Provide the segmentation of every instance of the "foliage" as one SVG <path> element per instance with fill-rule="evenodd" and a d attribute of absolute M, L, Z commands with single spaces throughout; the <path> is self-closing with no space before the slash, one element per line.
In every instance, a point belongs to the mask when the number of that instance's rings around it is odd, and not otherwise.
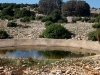
<path fill-rule="evenodd" d="M 95 22 L 98 22 L 96 23 L 100 22 L 100 15 L 96 17 Z"/>
<path fill-rule="evenodd" d="M 95 28 L 100 28 L 100 23 L 95 23 L 97 24 L 93 24 L 92 27 Z"/>
<path fill-rule="evenodd" d="M 75 23 L 77 22 L 75 21 L 79 21 L 83 19 L 80 17 L 75 17 L 77 18 L 72 18 L 72 22 Z"/>
<path fill-rule="evenodd" d="M 26 8 L 22 8 L 24 7 L 31 6 L 31 4 L 23 4 L 9 3 L 2 3 L 0 6 L 0 11 L 1 9 L 0 16 L 1 19 L 6 19 L 11 20 L 15 18 L 22 18 L 26 16 L 30 17 L 30 19 L 34 20 L 35 16 L 35 12 L 31 11 Z"/>
<path fill-rule="evenodd" d="M 5 30 L 1 30 L 0 28 L 0 39 L 4 39 L 8 38 L 8 35 L 6 31 Z"/>
<path fill-rule="evenodd" d="M 42 18 L 41 21 L 43 22 L 50 21 L 54 22 L 58 22 L 58 20 L 62 21 L 63 22 L 67 22 L 67 19 L 61 16 L 61 11 L 58 9 L 56 9 L 52 11 L 49 15 Z"/>
<path fill-rule="evenodd" d="M 63 22 L 67 23 L 68 21 L 66 17 L 62 17 Z"/>
<path fill-rule="evenodd" d="M 68 1 L 62 4 L 62 6 L 61 11 L 62 9 L 62 15 L 65 16 L 71 16 L 75 15 L 75 9 L 76 1 Z"/>
<path fill-rule="evenodd" d="M 87 21 L 90 23 L 94 23 L 95 21 L 95 19 L 91 19 Z"/>
<path fill-rule="evenodd" d="M 61 20 L 61 11 L 58 9 L 56 9 L 52 11 L 50 15 L 51 15 L 52 19 L 53 22 L 57 22 L 60 18 Z"/>
<path fill-rule="evenodd" d="M 77 1 L 75 9 L 75 15 L 78 16 L 89 16 L 90 14 L 90 8 L 89 4 L 84 1 Z"/>
<path fill-rule="evenodd" d="M 78 1 L 72 0 L 74 1 L 67 1 L 67 2 L 62 4 L 62 15 L 65 16 L 89 16 L 90 14 L 90 8 L 89 4 L 84 1 Z"/>
<path fill-rule="evenodd" d="M 38 16 L 34 19 L 36 20 L 40 20 L 44 17 L 42 16 Z"/>
<path fill-rule="evenodd" d="M 63 20 L 61 18 L 59 21 L 58 19 L 58 23 L 63 23 Z"/>
<path fill-rule="evenodd" d="M 25 9 L 22 9 L 20 13 L 22 17 L 27 16 L 31 16 L 31 11 L 24 8 Z"/>
<path fill-rule="evenodd" d="M 17 25 L 17 23 L 12 22 L 8 22 L 7 26 L 10 27 L 16 27 Z"/>
<path fill-rule="evenodd" d="M 44 16 L 41 20 L 42 22 L 51 21 L 52 21 L 52 18 L 49 14 L 48 16 Z"/>
<path fill-rule="evenodd" d="M 0 5 L 0 10 L 4 10 L 3 9 Z"/>
<path fill-rule="evenodd" d="M 57 21 L 59 22 L 57 23 L 67 23 L 68 22 L 67 18 L 63 17 Z"/>
<path fill-rule="evenodd" d="M 84 17 L 86 18 L 82 18 L 81 21 L 84 22 L 84 21 L 86 22 L 91 19 Z"/>
<path fill-rule="evenodd" d="M 35 20 L 35 17 L 34 16 L 30 16 L 29 19 L 31 20 Z"/>
<path fill-rule="evenodd" d="M 51 21 L 46 21 L 45 23 L 45 27 L 49 26 L 54 23 Z"/>
<path fill-rule="evenodd" d="M 33 8 L 37 8 L 38 6 L 38 4 L 31 4 L 30 6 L 33 10 Z"/>
<path fill-rule="evenodd" d="M 9 15 L 9 16 L 13 16 L 14 14 L 14 12 L 11 7 L 6 7 L 8 8 L 4 8 L 1 12 L 2 16 Z"/>
<path fill-rule="evenodd" d="M 25 17 L 19 20 L 22 22 L 30 22 L 30 18 L 28 17 Z"/>
<path fill-rule="evenodd" d="M 72 18 L 72 23 L 76 23 L 76 19 L 74 18 Z"/>
<path fill-rule="evenodd" d="M 42 36 L 45 38 L 51 38 L 60 39 L 71 38 L 72 33 L 67 30 L 62 26 L 58 24 L 53 24 L 49 26 L 46 28 L 47 29 L 43 31 Z"/>
<path fill-rule="evenodd" d="M 62 0 L 40 0 L 39 3 L 39 7 L 38 12 L 46 15 L 50 14 L 52 10 L 53 11 L 55 9 L 60 9 L 61 8 Z"/>
<path fill-rule="evenodd" d="M 96 28 L 96 32 L 95 33 L 96 35 L 96 39 L 100 42 L 100 23 L 98 23 L 91 26 L 94 28 Z"/>
<path fill-rule="evenodd" d="M 97 41 L 96 35 L 96 31 L 92 31 L 94 32 L 90 32 L 88 35 L 88 40 Z"/>

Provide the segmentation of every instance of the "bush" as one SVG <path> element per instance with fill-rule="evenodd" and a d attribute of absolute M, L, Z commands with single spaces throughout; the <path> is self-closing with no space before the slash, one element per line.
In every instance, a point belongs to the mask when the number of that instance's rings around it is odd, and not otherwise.
<path fill-rule="evenodd" d="M 40 20 L 44 17 L 41 16 L 38 16 L 34 19 L 36 20 Z"/>
<path fill-rule="evenodd" d="M 72 23 L 76 23 L 76 19 L 73 18 L 72 21 Z"/>
<path fill-rule="evenodd" d="M 45 23 L 45 27 L 49 26 L 54 23 L 51 21 L 46 21 Z"/>
<path fill-rule="evenodd" d="M 30 18 L 28 17 L 23 17 L 25 18 L 19 20 L 22 22 L 29 22 L 30 20 Z"/>
<path fill-rule="evenodd" d="M 4 39 L 8 38 L 8 35 L 6 31 L 0 29 L 0 39 Z"/>
<path fill-rule="evenodd" d="M 62 17 L 63 22 L 67 23 L 68 21 L 66 17 Z"/>
<path fill-rule="evenodd" d="M 94 23 L 95 21 L 95 19 L 91 19 L 87 21 L 90 23 Z"/>
<path fill-rule="evenodd" d="M 72 33 L 67 30 L 62 26 L 57 24 L 53 24 L 49 26 L 46 28 L 47 29 L 43 31 L 42 36 L 45 38 L 49 38 L 60 39 L 71 38 Z"/>
<path fill-rule="evenodd" d="M 8 22 L 7 26 L 10 27 L 16 27 L 17 25 L 17 23 L 12 22 Z"/>
<path fill-rule="evenodd" d="M 96 16 L 95 22 L 100 22 L 100 14 L 97 18 Z"/>
<path fill-rule="evenodd" d="M 42 18 L 41 21 L 44 22 L 48 21 L 52 21 L 52 17 L 50 16 L 46 16 Z"/>
<path fill-rule="evenodd" d="M 34 16 L 30 16 L 29 20 L 30 19 L 31 20 L 35 20 L 35 17 Z"/>
<path fill-rule="evenodd" d="M 62 20 L 58 20 L 58 23 L 61 23 L 65 22 L 61 19 Z"/>
<path fill-rule="evenodd" d="M 90 19 L 88 18 L 84 17 L 86 18 L 82 18 L 81 21 L 84 22 L 85 21 L 86 22 Z"/>
<path fill-rule="evenodd" d="M 58 19 L 58 23 L 67 23 L 68 21 L 66 17 L 62 17 L 59 21 Z"/>
<path fill-rule="evenodd" d="M 73 18 L 72 21 L 72 23 L 76 23 L 76 21 L 81 21 L 83 19 L 80 17 L 76 17 L 78 18 Z"/>
<path fill-rule="evenodd" d="M 96 35 L 96 31 L 92 31 L 94 32 L 90 32 L 88 35 L 88 40 L 97 41 Z"/>
<path fill-rule="evenodd" d="M 92 27 L 95 28 L 100 28 L 100 23 L 95 23 L 97 24 L 93 24 Z"/>

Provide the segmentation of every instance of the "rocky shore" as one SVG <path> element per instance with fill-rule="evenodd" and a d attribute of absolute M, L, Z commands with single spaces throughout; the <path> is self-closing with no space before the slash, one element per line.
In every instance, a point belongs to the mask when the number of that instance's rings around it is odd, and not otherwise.
<path fill-rule="evenodd" d="M 26 62 L 25 59 L 17 59 L 16 61 L 16 65 L 14 66 L 13 64 L 9 66 L 7 63 L 7 65 L 3 64 L 5 65 L 0 65 L 0 75 L 100 75 L 100 55 L 95 55 L 97 56 L 93 56 L 81 58 L 62 59 L 58 60 L 57 59 L 55 60 L 39 59 L 39 61 L 37 61 L 34 59 L 29 58 L 27 59 L 30 61 Z M 26 65 L 27 64 L 25 63 L 29 64 L 31 65 Z M 31 63 L 35 62 L 34 63 L 34 64 Z"/>

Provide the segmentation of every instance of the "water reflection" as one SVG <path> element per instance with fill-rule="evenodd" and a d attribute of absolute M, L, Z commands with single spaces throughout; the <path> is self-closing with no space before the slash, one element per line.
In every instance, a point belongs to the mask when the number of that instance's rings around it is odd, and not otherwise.
<path fill-rule="evenodd" d="M 85 54 L 81 52 L 76 53 L 69 51 L 62 51 L 58 50 L 50 51 L 47 50 L 43 51 L 37 51 L 45 57 L 49 59 L 55 59 L 68 58 L 73 58 L 71 57 L 75 58 L 78 57 L 82 57 L 86 56 L 97 55 L 94 53 L 85 53 Z"/>
<path fill-rule="evenodd" d="M 75 57 L 73 58 L 78 57 L 82 57 L 87 56 L 94 55 L 97 53 L 89 53 L 85 52 L 87 53 L 77 52 L 69 51 L 65 50 L 67 51 L 59 50 L 40 50 L 36 49 L 38 50 L 34 49 L 29 50 L 31 49 L 24 50 L 26 49 L 10 49 L 12 50 L 6 49 L 8 50 L 0 50 L 0 57 L 5 57 L 16 58 L 20 58 L 21 57 L 26 58 L 30 56 L 34 58 L 41 58 L 54 59 L 68 58 L 70 58 Z"/>

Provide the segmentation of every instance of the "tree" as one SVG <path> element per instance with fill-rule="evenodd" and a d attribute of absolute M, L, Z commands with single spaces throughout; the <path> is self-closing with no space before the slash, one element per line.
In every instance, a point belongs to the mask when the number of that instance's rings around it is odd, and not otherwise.
<path fill-rule="evenodd" d="M 75 15 L 75 9 L 76 1 L 68 1 L 62 4 L 62 6 L 61 11 L 62 9 L 62 16 L 71 16 Z"/>
<path fill-rule="evenodd" d="M 67 30 L 62 26 L 57 24 L 53 24 L 49 26 L 46 28 L 47 29 L 43 31 L 42 36 L 45 38 L 49 38 L 60 39 L 71 38 L 72 33 Z"/>
<path fill-rule="evenodd" d="M 78 16 L 89 16 L 90 14 L 90 8 L 89 4 L 84 1 L 77 1 L 75 9 L 75 15 Z"/>
<path fill-rule="evenodd" d="M 67 1 L 67 2 L 62 4 L 62 15 L 65 16 L 89 16 L 90 14 L 90 8 L 89 4 L 84 1 L 70 0 L 71 1 Z"/>
<path fill-rule="evenodd" d="M 6 7 L 8 8 L 4 8 L 1 13 L 2 13 L 3 16 L 7 15 L 12 16 L 14 15 L 14 12 L 11 7 Z"/>
<path fill-rule="evenodd" d="M 55 9 L 61 9 L 62 0 L 40 0 L 39 3 L 39 8 L 38 9 L 39 13 L 41 13 L 47 15 L 52 11 Z"/>

